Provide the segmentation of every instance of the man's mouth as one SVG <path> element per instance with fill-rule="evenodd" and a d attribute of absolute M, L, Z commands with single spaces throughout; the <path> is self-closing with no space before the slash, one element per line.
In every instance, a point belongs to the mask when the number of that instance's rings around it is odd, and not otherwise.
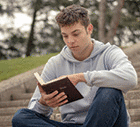
<path fill-rule="evenodd" d="M 71 46 L 73 47 L 69 47 L 72 49 L 79 47 L 77 46 Z"/>

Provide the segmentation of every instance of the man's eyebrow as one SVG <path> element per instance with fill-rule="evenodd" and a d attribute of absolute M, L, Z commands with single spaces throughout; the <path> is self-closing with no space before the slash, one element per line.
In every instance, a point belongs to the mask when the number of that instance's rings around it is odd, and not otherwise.
<path fill-rule="evenodd" d="M 75 30 L 71 33 L 80 32 L 80 30 L 78 29 Z"/>
<path fill-rule="evenodd" d="M 79 31 L 81 30 L 77 29 L 73 31 L 70 33 L 81 32 Z M 66 33 L 62 32 L 61 34 L 68 35 Z"/>

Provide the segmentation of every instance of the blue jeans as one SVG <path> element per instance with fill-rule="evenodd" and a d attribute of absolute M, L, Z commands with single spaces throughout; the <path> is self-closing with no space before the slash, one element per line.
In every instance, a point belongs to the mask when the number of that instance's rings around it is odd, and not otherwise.
<path fill-rule="evenodd" d="M 48 118 L 34 111 L 27 109 L 22 109 L 20 110 L 16 113 L 15 114 L 12 120 L 12 123 L 13 127 L 127 127 L 127 113 L 124 101 L 123 95 L 121 91 L 113 88 L 104 88 L 102 87 L 98 89 L 98 90 L 92 104 L 91 105 L 87 115 L 85 121 L 82 125 L 78 124 L 64 123 L 51 120 Z"/>

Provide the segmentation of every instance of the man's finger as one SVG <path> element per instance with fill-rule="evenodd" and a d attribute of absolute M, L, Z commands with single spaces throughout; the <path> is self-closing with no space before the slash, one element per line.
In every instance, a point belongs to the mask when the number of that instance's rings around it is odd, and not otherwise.
<path fill-rule="evenodd" d="M 55 91 L 50 94 L 46 94 L 44 97 L 46 102 L 47 101 L 49 100 L 50 102 L 58 93 L 58 91 Z"/>
<path fill-rule="evenodd" d="M 53 106 L 57 107 L 59 104 L 60 103 L 64 101 L 64 99 L 65 101 L 67 97 L 63 91 L 62 93 L 58 94 L 58 95 L 51 99 L 46 102 L 47 104 L 52 106 L 55 107 Z"/>
<path fill-rule="evenodd" d="M 64 100 L 66 101 L 62 101 L 62 102 L 57 105 L 60 106 L 61 106 L 68 102 L 68 100 Z"/>

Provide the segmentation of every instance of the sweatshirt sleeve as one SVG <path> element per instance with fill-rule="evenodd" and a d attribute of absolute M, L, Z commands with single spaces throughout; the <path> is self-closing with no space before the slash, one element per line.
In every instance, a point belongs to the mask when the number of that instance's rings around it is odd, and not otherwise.
<path fill-rule="evenodd" d="M 137 75 L 135 70 L 131 63 L 128 59 L 128 57 L 124 54 L 122 50 L 116 46 L 111 46 L 105 53 L 103 62 L 106 69 L 105 70 L 101 70 L 97 71 L 96 70 L 92 71 L 88 71 L 84 73 L 84 76 L 87 82 L 87 85 L 91 86 L 104 87 L 110 87 L 115 88 L 121 90 L 125 93 L 129 90 L 133 88 L 133 87 L 137 85 Z"/>
<path fill-rule="evenodd" d="M 36 89 L 29 103 L 28 108 L 29 109 L 33 110 L 37 112 L 46 116 L 46 117 L 50 117 L 53 112 L 53 109 L 48 106 L 45 106 L 39 103 L 39 98 L 40 100 L 41 95 L 39 91 L 39 89 L 37 86 Z"/>
<path fill-rule="evenodd" d="M 51 107 L 47 106 L 45 106 L 39 103 L 39 98 L 40 100 L 41 96 L 38 86 L 37 86 L 33 95 L 29 103 L 28 108 L 37 112 L 46 116 L 46 117 L 50 117 L 53 112 L 53 109 Z M 51 80 L 56 78 L 54 73 L 54 69 L 52 60 L 50 59 L 46 64 L 42 72 L 41 76 L 45 83 L 46 82 L 47 82 Z"/>

